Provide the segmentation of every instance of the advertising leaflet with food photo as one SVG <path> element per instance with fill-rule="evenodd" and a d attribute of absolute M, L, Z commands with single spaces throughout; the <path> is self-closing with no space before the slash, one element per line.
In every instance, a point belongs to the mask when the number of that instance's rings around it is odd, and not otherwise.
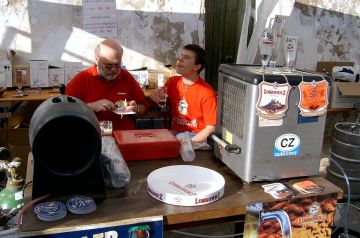
<path fill-rule="evenodd" d="M 245 219 L 244 237 L 257 237 L 261 238 L 266 237 L 281 237 L 304 238 L 318 237 L 325 238 L 330 238 L 336 210 L 337 196 L 336 192 L 330 194 L 320 195 L 298 198 L 294 198 L 286 200 L 271 202 L 255 204 L 247 206 L 247 213 Z"/>

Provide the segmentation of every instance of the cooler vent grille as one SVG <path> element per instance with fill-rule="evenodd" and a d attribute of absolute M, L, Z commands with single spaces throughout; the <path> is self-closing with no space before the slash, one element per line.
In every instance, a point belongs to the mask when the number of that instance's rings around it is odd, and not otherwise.
<path fill-rule="evenodd" d="M 243 139 L 243 135 L 244 115 L 245 111 L 246 89 L 246 85 L 241 83 L 235 79 L 224 77 L 223 87 L 222 116 L 222 120 L 221 122 L 224 128 L 225 128 L 230 132 L 237 136 L 239 139 Z"/>

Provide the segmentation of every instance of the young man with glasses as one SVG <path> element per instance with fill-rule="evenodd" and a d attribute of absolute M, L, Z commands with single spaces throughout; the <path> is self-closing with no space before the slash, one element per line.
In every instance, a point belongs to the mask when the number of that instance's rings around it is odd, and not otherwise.
<path fill-rule="evenodd" d="M 177 61 L 176 71 L 179 75 L 170 78 L 165 84 L 167 91 L 168 99 L 170 106 L 170 112 L 172 120 L 172 126 L 171 128 L 174 133 L 185 132 L 191 137 L 195 149 L 204 149 L 208 147 L 206 140 L 210 133 L 215 131 L 217 106 L 217 98 L 216 93 L 209 84 L 202 79 L 199 74 L 205 66 L 206 60 L 206 53 L 204 49 L 197 45 L 193 44 L 189 44 L 184 47 L 180 56 Z M 151 98 L 155 103 L 160 104 L 161 89 L 152 91 Z"/>
<path fill-rule="evenodd" d="M 117 107 L 115 103 L 119 101 L 126 101 L 125 112 L 133 112 L 138 116 L 142 116 L 147 111 L 148 105 L 143 91 L 137 82 L 129 72 L 121 68 L 123 49 L 116 41 L 110 39 L 106 39 L 96 46 L 95 51 L 95 65 L 80 72 L 70 81 L 66 87 L 65 94 L 73 96 L 82 100 L 96 113 L 99 121 L 109 120 L 112 121 L 114 130 L 135 129 L 135 118 L 130 115 L 119 115 L 113 112 Z"/>

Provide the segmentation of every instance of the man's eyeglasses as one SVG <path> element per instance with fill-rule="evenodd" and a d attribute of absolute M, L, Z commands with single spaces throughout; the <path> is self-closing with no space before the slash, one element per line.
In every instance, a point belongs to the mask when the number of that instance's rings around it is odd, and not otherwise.
<path fill-rule="evenodd" d="M 108 64 L 104 63 L 99 60 L 99 63 L 101 63 L 101 65 L 104 69 L 109 70 L 114 69 L 112 68 L 119 69 L 120 69 L 122 65 L 120 64 L 122 63 L 116 64 Z"/>

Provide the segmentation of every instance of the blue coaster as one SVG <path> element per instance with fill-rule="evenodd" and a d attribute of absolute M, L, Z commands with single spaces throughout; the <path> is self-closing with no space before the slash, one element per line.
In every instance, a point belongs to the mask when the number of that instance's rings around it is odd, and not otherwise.
<path fill-rule="evenodd" d="M 67 201 L 66 205 L 68 210 L 72 213 L 77 214 L 87 214 L 92 212 L 96 210 L 96 206 L 95 202 L 92 198 L 84 196 L 75 196 L 73 197 Z"/>
<path fill-rule="evenodd" d="M 45 221 L 53 221 L 58 220 L 64 218 L 67 214 L 66 206 L 62 203 L 57 201 L 49 201 L 51 202 L 47 202 L 41 203 L 36 206 L 35 205 L 34 211 L 37 215 L 38 219 Z"/>

